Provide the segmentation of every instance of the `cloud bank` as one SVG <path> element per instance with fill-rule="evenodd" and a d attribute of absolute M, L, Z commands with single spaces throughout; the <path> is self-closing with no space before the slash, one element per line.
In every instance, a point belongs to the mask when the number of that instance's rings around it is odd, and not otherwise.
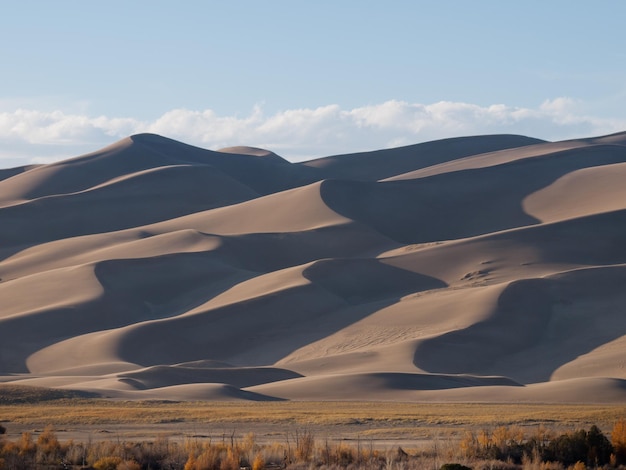
<path fill-rule="evenodd" d="M 0 113 L 0 167 L 49 162 L 75 156 L 98 149 L 128 135 L 143 132 L 156 133 L 191 144 L 212 149 L 237 145 L 250 145 L 269 149 L 292 161 L 298 161 L 329 155 L 400 146 L 442 138 L 479 134 L 512 133 L 553 140 L 605 134 L 626 130 L 626 120 L 597 117 L 584 113 L 582 104 L 570 98 L 558 98 L 546 101 L 537 108 L 512 107 L 502 104 L 483 106 L 467 103 L 443 101 L 431 104 L 410 103 L 396 100 L 346 110 L 335 104 L 311 109 L 290 109 L 267 115 L 260 106 L 255 106 L 247 116 L 221 116 L 210 110 L 174 109 L 149 122 L 127 117 L 90 116 L 59 111 L 49 112 L 20 109 Z"/>

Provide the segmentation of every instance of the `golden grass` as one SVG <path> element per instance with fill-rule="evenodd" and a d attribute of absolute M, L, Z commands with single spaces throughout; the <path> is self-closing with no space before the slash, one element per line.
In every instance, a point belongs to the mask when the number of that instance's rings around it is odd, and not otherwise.
<path fill-rule="evenodd" d="M 107 401 L 96 399 L 64 399 L 54 401 L 0 405 L 0 420 L 24 424 L 52 424 L 56 425 L 87 424 L 155 424 L 171 422 L 206 423 L 264 423 L 271 425 L 309 426 L 362 425 L 366 427 L 424 428 L 474 427 L 542 424 L 583 427 L 596 424 L 602 428 L 609 427 L 621 417 L 626 417 L 626 405 L 590 405 L 518 404 L 464 404 L 460 403 L 424 404 L 379 402 L 373 403 L 349 402 L 177 402 L 147 401 L 137 402 Z"/>
<path fill-rule="evenodd" d="M 54 426 L 83 425 L 139 425 L 143 427 L 167 423 L 212 424 L 220 426 L 254 424 L 276 429 L 313 427 L 332 429 L 347 428 L 358 429 L 361 436 L 375 435 L 380 437 L 409 436 L 417 438 L 431 438 L 444 435 L 451 436 L 468 429 L 513 425 L 530 426 L 542 424 L 552 428 L 585 428 L 595 424 L 605 430 L 610 429 L 617 420 L 626 417 L 626 405 L 604 405 L 590 404 L 568 405 L 543 404 L 435 403 L 359 402 L 179 402 L 157 401 L 118 401 L 83 397 L 77 392 L 0 384 L 0 421 L 24 425 L 44 426 L 50 424 Z"/>

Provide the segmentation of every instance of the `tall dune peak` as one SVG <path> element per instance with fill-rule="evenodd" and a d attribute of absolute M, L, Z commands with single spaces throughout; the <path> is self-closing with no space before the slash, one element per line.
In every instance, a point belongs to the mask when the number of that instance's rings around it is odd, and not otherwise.
<path fill-rule="evenodd" d="M 279 157 L 278 155 L 271 151 L 266 149 L 256 147 L 248 146 L 232 146 L 219 149 L 218 152 L 253 156 L 264 157 L 272 156 Z"/>
<path fill-rule="evenodd" d="M 175 143 L 183 145 L 188 145 L 174 139 L 162 136 L 158 134 L 150 133 L 137 133 L 139 134 L 134 134 L 128 137 L 134 142 L 139 143 L 152 144 L 156 144 Z"/>

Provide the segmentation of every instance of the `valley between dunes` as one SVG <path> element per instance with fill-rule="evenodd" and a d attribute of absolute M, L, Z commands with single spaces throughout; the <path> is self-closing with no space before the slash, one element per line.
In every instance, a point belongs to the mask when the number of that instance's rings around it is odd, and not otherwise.
<path fill-rule="evenodd" d="M 52 164 L 0 170 L 0 382 L 93 392 L 108 398 L 130 400 L 260 400 L 450 402 L 626 403 L 626 133 L 552 143 L 518 135 L 492 135 L 448 139 L 403 147 L 292 163 L 269 151 L 245 147 L 209 151 L 153 134 L 134 135 L 93 153 Z"/>

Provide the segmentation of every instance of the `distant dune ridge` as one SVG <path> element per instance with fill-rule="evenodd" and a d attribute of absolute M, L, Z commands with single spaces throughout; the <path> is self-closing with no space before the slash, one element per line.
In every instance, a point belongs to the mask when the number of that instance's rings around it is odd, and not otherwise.
<path fill-rule="evenodd" d="M 518 135 L 492 135 L 449 139 L 398 148 L 292 163 L 268 150 L 246 147 L 209 151 L 153 134 L 137 134 L 93 153 L 52 164 L 0 170 L 0 382 L 94 392 L 111 398 L 194 400 L 324 400 L 626 402 L 626 133 L 552 143 Z"/>

